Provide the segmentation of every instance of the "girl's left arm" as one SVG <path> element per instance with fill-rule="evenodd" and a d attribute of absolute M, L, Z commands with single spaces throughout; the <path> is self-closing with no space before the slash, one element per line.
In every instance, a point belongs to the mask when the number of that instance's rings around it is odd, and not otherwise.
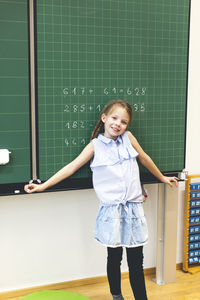
<path fill-rule="evenodd" d="M 137 140 L 132 134 L 130 131 L 127 132 L 130 140 L 133 147 L 138 153 L 139 154 L 138 157 L 142 165 L 147 168 L 150 172 L 162 182 L 167 184 L 171 186 L 171 187 L 173 186 L 172 182 L 175 182 L 175 185 L 178 186 L 178 178 L 176 177 L 172 177 L 164 176 L 157 167 L 153 161 L 144 151 L 140 145 Z"/>

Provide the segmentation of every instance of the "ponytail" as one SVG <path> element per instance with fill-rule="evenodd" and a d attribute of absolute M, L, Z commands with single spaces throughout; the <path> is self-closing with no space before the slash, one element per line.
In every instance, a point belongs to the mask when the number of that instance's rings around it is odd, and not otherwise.
<path fill-rule="evenodd" d="M 95 138 L 96 138 L 103 128 L 104 124 L 101 119 L 101 117 L 97 122 L 95 126 L 91 136 L 91 140 Z"/>

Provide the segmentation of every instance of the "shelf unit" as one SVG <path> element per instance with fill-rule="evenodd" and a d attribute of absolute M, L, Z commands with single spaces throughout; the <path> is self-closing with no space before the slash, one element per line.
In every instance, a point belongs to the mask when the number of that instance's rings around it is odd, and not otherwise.
<path fill-rule="evenodd" d="M 200 271 L 200 174 L 196 175 L 187 175 L 185 183 L 185 201 L 184 224 L 184 237 L 183 258 L 183 270 L 186 272 L 195 273 Z"/>

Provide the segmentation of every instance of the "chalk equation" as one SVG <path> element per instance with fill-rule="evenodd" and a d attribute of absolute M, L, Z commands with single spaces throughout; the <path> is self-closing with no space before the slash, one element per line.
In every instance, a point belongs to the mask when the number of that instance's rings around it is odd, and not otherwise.
<path fill-rule="evenodd" d="M 78 146 L 82 145 L 80 146 L 85 146 L 86 144 L 86 139 L 82 138 L 66 138 L 65 137 L 64 142 L 67 147 L 74 147 Z M 87 142 L 89 142 L 88 140 Z"/>
<path fill-rule="evenodd" d="M 97 88 L 75 87 L 70 88 L 68 87 L 64 87 L 62 91 L 64 96 L 81 96 L 102 95 L 109 96 L 113 95 L 118 96 L 138 96 L 145 96 L 147 92 L 147 87 L 133 87 L 135 88 L 129 87 L 124 88 L 110 87 Z"/>
<path fill-rule="evenodd" d="M 103 109 L 105 105 L 101 104 L 75 104 L 69 105 L 71 104 L 66 104 L 65 106 L 64 104 L 63 112 L 66 113 L 86 113 L 97 112 L 101 112 Z M 133 106 L 132 107 L 134 111 L 135 112 L 145 112 L 146 108 L 146 107 L 145 103 L 135 103 L 131 105 Z"/>
<path fill-rule="evenodd" d="M 81 121 L 74 120 L 76 121 L 69 121 L 65 123 L 65 129 L 78 129 L 93 128 L 95 125 L 95 120 L 94 122 L 90 121 L 86 121 L 80 120 Z"/>

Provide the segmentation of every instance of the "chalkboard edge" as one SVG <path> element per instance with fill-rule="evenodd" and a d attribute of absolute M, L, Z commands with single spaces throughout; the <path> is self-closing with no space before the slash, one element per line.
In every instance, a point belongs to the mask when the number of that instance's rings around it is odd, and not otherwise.
<path fill-rule="evenodd" d="M 92 189 L 93 187 L 92 182 L 92 178 L 69 178 L 65 180 L 64 180 L 58 184 L 47 190 L 41 193 L 53 192 L 64 191 L 75 190 L 88 189 Z M 28 183 L 26 182 L 21 182 L 17 183 L 12 183 L 0 184 L 0 196 L 9 196 L 27 194 L 24 190 L 24 185 Z M 156 177 L 149 173 L 141 173 L 140 175 L 141 183 L 144 184 L 151 184 L 160 183 L 160 182 Z M 181 170 L 179 171 L 175 171 L 163 172 L 164 175 L 169 176 L 174 176 L 178 177 Z"/>

